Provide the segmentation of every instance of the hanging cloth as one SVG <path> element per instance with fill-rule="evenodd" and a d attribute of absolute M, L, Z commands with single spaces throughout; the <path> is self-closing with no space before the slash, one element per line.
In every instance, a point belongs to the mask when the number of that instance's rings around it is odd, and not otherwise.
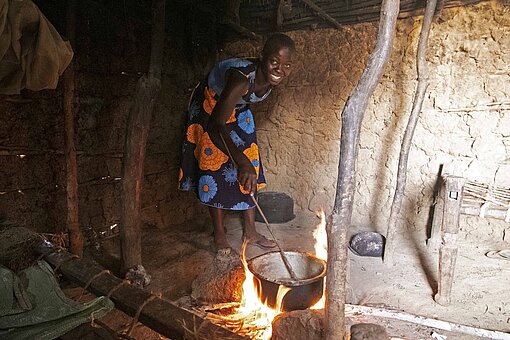
<path fill-rule="evenodd" d="M 0 94 L 19 94 L 21 89 L 25 88 L 34 91 L 46 89 L 56 89 L 59 77 L 68 66 L 73 56 L 73 52 L 70 43 L 64 40 L 53 26 L 32 1 L 28 0 L 0 0 Z"/>

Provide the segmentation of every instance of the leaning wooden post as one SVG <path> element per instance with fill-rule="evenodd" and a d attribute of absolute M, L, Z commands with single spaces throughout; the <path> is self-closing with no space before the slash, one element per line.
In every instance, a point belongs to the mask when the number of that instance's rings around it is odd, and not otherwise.
<path fill-rule="evenodd" d="M 154 104 L 161 88 L 161 73 L 165 32 L 165 0 L 153 0 L 153 28 L 150 65 L 148 76 L 144 75 L 138 80 L 134 104 L 129 113 L 122 169 L 122 204 L 120 236 L 124 271 L 142 263 L 141 252 L 141 196 L 143 176 L 143 168 L 145 156 L 145 150 Z"/>
<path fill-rule="evenodd" d="M 459 219 L 463 194 L 463 189 L 466 181 L 463 177 L 449 176 L 445 176 L 444 207 L 441 229 L 441 242 L 439 250 L 439 268 L 438 291 L 434 298 L 437 303 L 444 306 L 449 305 L 455 265 L 457 254 L 457 237 L 459 226 Z"/>
<path fill-rule="evenodd" d="M 78 197 L 77 164 L 75 142 L 75 131 L 74 127 L 75 121 L 74 107 L 75 89 L 74 57 L 70 62 L 64 74 L 64 102 L 63 104 L 65 116 L 66 144 L 65 143 L 66 165 L 66 169 L 67 217 L 67 227 L 69 238 L 69 249 L 71 253 L 81 257 L 83 254 L 83 247 L 84 239 L 80 228 L 78 216 L 79 207 Z M 72 47 L 75 46 L 76 7 L 76 0 L 68 0 L 66 29 L 68 37 Z"/>
<path fill-rule="evenodd" d="M 383 259 L 386 264 L 394 264 L 394 254 L 396 246 L 397 220 L 400 214 L 406 183 L 407 167 L 410 149 L 414 133 L 422 107 L 426 90 L 429 84 L 428 77 L 428 71 L 426 59 L 426 54 L 428 41 L 428 37 L 435 11 L 437 0 L 427 0 L 427 3 L 425 12 L 417 50 L 417 68 L 418 82 L 415 93 L 412 109 L 404 135 L 401 146 L 397 174 L 396 187 L 391 207 L 386 236 L 386 242 Z"/>
<path fill-rule="evenodd" d="M 345 287 L 347 267 L 347 229 L 351 223 L 355 181 L 355 169 L 360 128 L 369 99 L 376 87 L 382 74 L 384 66 L 389 59 L 399 10 L 400 0 L 383 0 L 380 19 L 379 30 L 375 47 L 369 58 L 365 69 L 358 83 L 347 101 L 342 113 L 341 142 L 334 210 L 328 219 L 327 227 L 328 241 L 328 250 L 325 315 L 325 340 L 331 340 L 343 339 L 345 331 Z"/>

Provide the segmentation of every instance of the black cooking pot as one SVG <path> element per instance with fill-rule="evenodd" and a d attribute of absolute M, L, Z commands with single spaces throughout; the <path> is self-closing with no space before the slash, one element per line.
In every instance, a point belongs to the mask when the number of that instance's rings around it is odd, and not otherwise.
<path fill-rule="evenodd" d="M 293 220 L 295 217 L 294 212 L 294 202 L 292 198 L 285 193 L 269 191 L 257 193 L 257 201 L 269 223 L 284 223 Z M 259 222 L 264 222 L 264 219 L 258 210 L 255 211 L 255 220 Z"/>
<path fill-rule="evenodd" d="M 286 286 L 290 289 L 282 300 L 282 310 L 288 312 L 294 310 L 306 309 L 314 305 L 322 297 L 323 291 L 324 279 L 326 272 L 326 262 L 311 254 L 292 251 L 284 251 L 285 255 L 289 263 L 296 275 L 297 280 L 292 279 L 282 259 L 280 252 L 269 252 L 253 258 L 248 261 L 248 269 L 254 274 L 254 282 L 260 297 L 270 308 L 275 308 L 277 292 L 280 285 Z"/>

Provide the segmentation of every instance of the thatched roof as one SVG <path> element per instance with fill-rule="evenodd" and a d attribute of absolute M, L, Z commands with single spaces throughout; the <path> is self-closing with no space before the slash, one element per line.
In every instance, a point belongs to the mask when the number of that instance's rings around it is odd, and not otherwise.
<path fill-rule="evenodd" d="M 379 19 L 382 0 L 258 0 L 243 1 L 228 1 L 226 13 L 232 26 L 236 27 L 236 18 L 229 13 L 235 13 L 234 4 L 228 9 L 229 4 L 237 2 L 239 6 L 239 22 L 238 32 L 248 34 L 250 32 L 261 34 L 277 31 L 304 30 L 319 28 L 335 28 L 347 24 L 374 21 Z M 426 4 L 426 0 L 401 0 L 400 9 L 400 17 L 407 17 L 421 14 Z M 479 3 L 481 0 L 445 0 L 439 2 L 438 8 L 463 6 L 469 4 Z"/>

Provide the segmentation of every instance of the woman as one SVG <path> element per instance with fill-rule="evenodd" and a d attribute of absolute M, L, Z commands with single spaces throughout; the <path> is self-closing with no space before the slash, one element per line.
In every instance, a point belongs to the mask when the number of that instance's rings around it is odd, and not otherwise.
<path fill-rule="evenodd" d="M 248 104 L 262 101 L 270 94 L 273 87 L 278 85 L 290 74 L 295 46 L 291 38 L 283 34 L 274 34 L 265 43 L 260 60 L 232 58 L 219 62 L 209 73 L 205 80 L 198 85 L 193 94 L 189 105 L 185 139 L 183 143 L 183 154 L 179 178 L 179 190 L 195 190 L 201 203 L 208 205 L 214 228 L 214 240 L 218 249 L 229 248 L 224 225 L 224 210 L 235 210 L 243 212 L 244 228 L 243 238 L 253 244 L 263 248 L 272 248 L 277 244 L 257 232 L 255 226 L 255 215 L 253 198 L 256 191 L 266 185 L 259 154 L 253 116 Z"/>

